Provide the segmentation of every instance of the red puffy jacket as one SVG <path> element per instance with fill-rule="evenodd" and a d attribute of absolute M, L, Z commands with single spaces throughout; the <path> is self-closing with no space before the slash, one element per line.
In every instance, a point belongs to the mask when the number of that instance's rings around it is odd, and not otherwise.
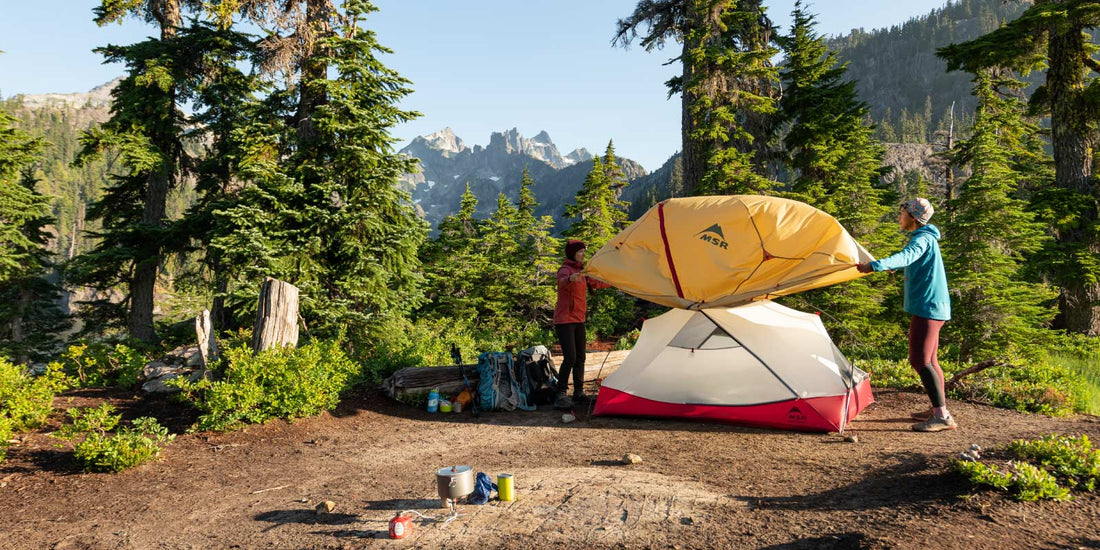
<path fill-rule="evenodd" d="M 554 324 L 584 323 L 586 319 L 587 299 L 587 288 L 595 289 L 606 288 L 611 285 L 585 277 L 575 282 L 569 282 L 570 276 L 583 270 L 583 265 L 573 260 L 565 260 L 562 266 L 557 273 L 557 283 L 558 295 L 553 320 Z"/>

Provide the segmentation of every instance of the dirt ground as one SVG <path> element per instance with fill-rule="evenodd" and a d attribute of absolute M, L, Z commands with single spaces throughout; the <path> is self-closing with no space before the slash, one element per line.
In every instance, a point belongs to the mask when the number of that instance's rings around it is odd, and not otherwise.
<path fill-rule="evenodd" d="M 1093 417 L 1058 419 L 951 401 L 960 430 L 936 434 L 911 433 L 907 415 L 924 404 L 919 394 L 883 390 L 852 426 L 860 441 L 852 444 L 835 435 L 798 433 L 683 422 L 618 418 L 585 418 L 565 425 L 555 411 L 445 415 L 413 410 L 372 391 L 351 398 L 334 413 L 290 423 L 274 422 L 226 434 L 182 434 L 160 460 L 119 474 L 85 474 L 73 468 L 69 452 L 43 433 L 29 434 L 0 467 L 0 548 L 532 548 L 1100 548 L 1100 497 L 1085 494 L 1068 503 L 1018 503 L 991 492 L 971 493 L 948 469 L 949 461 L 974 442 L 986 448 L 1050 432 L 1083 433 L 1100 442 L 1100 423 Z M 395 541 L 387 539 L 388 520 L 404 509 L 442 518 L 433 471 L 454 464 L 471 465 L 477 472 L 515 474 L 516 501 L 460 506 L 461 516 L 448 523 L 416 518 L 410 537 Z M 59 397 L 59 406 L 85 406 L 111 399 L 130 417 L 152 413 L 180 432 L 194 420 L 192 414 L 167 399 L 136 400 L 126 394 L 82 391 Z M 332 513 L 317 515 L 313 506 L 326 499 L 337 503 Z M 624 467 L 618 461 L 627 451 L 641 456 L 644 462 Z"/>

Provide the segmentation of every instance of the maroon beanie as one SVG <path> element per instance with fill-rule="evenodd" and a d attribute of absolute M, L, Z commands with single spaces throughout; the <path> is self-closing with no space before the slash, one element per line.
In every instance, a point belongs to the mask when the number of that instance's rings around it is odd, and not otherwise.
<path fill-rule="evenodd" d="M 577 252 L 583 249 L 586 249 L 586 245 L 582 241 L 576 240 L 568 240 L 565 249 L 565 254 L 566 258 L 570 260 L 574 260 L 574 257 Z"/>

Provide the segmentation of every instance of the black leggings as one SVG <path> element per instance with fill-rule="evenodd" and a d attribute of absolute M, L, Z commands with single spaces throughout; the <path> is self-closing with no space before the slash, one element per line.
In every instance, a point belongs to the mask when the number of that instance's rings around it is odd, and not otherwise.
<path fill-rule="evenodd" d="M 573 377 L 574 395 L 582 393 L 584 381 L 586 333 L 584 323 L 555 324 L 555 331 L 562 349 L 562 362 L 559 369 L 557 391 L 561 393 L 567 390 L 568 380 L 571 370 Z"/>
<path fill-rule="evenodd" d="M 944 376 L 937 357 L 939 342 L 939 333 L 945 322 L 920 317 L 913 315 L 911 319 L 909 335 L 909 360 L 912 367 L 918 374 L 934 408 L 945 406 Z"/>

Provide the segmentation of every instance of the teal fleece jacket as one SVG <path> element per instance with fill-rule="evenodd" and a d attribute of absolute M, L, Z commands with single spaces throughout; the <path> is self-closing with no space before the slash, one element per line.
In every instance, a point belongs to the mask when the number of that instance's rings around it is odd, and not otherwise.
<path fill-rule="evenodd" d="M 942 233 L 933 225 L 925 225 L 913 231 L 909 242 L 903 250 L 886 258 L 871 262 L 870 266 L 876 272 L 904 268 L 905 280 L 904 310 L 910 314 L 929 319 L 946 321 L 951 319 L 951 308 L 946 275 L 938 242 Z"/>

